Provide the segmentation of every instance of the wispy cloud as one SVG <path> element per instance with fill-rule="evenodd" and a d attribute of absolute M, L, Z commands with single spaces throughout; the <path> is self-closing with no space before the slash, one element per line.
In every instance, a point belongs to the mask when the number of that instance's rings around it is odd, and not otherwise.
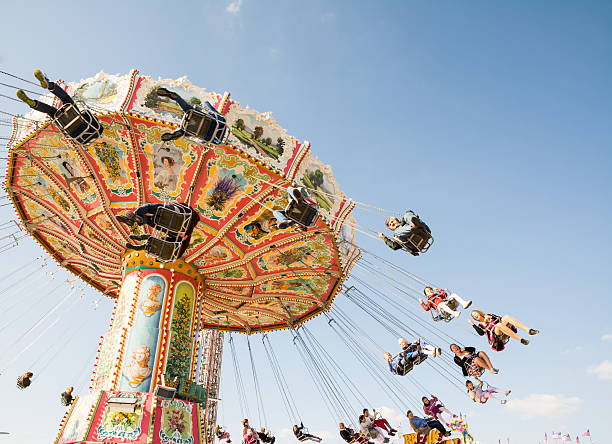
<path fill-rule="evenodd" d="M 583 350 L 583 347 L 581 346 L 577 346 L 572 348 L 563 350 L 563 351 L 560 353 L 564 355 L 574 353 L 579 352 Z"/>
<path fill-rule="evenodd" d="M 324 24 L 332 21 L 335 20 L 336 16 L 337 15 L 333 12 L 327 12 L 320 16 L 320 22 Z"/>
<path fill-rule="evenodd" d="M 567 415 L 576 411 L 580 405 L 584 402 L 582 398 L 576 397 L 570 397 L 559 394 L 531 394 L 524 398 L 516 398 L 510 401 L 507 406 L 508 410 L 518 413 L 522 420 L 533 419 L 539 417 L 543 417 L 552 419 L 556 419 L 560 416 Z"/>
<path fill-rule="evenodd" d="M 592 366 L 587 369 L 587 374 L 592 375 L 596 375 L 599 379 L 608 380 L 612 380 L 612 361 L 605 360 L 599 364 Z"/>
<path fill-rule="evenodd" d="M 231 14 L 236 15 L 240 12 L 242 6 L 243 0 L 235 0 L 230 3 L 226 8 L 225 11 Z"/>
<path fill-rule="evenodd" d="M 608 333 L 603 335 L 602 334 L 601 339 L 603 341 L 607 341 L 612 342 L 612 334 Z"/>

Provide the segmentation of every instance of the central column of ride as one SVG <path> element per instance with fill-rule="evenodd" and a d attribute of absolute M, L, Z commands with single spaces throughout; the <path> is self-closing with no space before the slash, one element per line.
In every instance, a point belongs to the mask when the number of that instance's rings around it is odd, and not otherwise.
<path fill-rule="evenodd" d="M 200 403 L 207 398 L 201 387 L 194 383 L 197 354 L 197 345 L 195 339 L 199 297 L 204 291 L 204 280 L 195 267 L 180 259 L 169 263 L 161 263 L 142 252 L 130 251 L 124 255 L 122 265 L 123 281 L 110 328 L 101 341 L 90 393 L 77 399 L 63 421 L 57 443 L 106 442 L 196 444 L 206 442 L 206 432 L 200 419 Z M 175 394 L 157 390 L 163 383 L 176 389 Z"/>

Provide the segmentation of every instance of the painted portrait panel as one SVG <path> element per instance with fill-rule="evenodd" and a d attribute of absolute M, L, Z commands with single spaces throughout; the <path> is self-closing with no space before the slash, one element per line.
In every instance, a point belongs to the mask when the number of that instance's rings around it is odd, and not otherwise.
<path fill-rule="evenodd" d="M 119 386 L 119 390 L 136 391 L 148 391 L 151 384 L 151 375 L 154 368 L 157 351 L 160 318 L 167 287 L 166 279 L 160 275 L 153 274 L 145 277 L 140 285 L 133 328 L 130 331 L 124 358 Z"/>

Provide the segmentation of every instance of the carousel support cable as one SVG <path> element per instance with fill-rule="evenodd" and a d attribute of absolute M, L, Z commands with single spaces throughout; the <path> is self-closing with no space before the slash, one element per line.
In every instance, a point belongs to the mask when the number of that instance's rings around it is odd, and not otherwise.
<path fill-rule="evenodd" d="M 230 332 L 229 337 L 229 342 L 233 365 L 234 374 L 238 396 L 242 418 L 250 416 L 247 398 L 245 389 L 240 369 L 234 343 L 233 336 Z"/>
<path fill-rule="evenodd" d="M 53 306 L 38 319 L 33 326 L 32 326 L 8 347 L 0 356 L 0 360 L 4 358 L 13 348 L 31 332 L 33 331 L 51 315 L 59 308 L 74 294 L 74 290 L 72 290 L 57 303 Z"/>
<path fill-rule="evenodd" d="M 90 320 L 89 316 L 84 316 L 81 322 L 73 326 L 68 335 L 65 335 L 63 329 L 60 333 L 60 337 L 57 337 L 52 346 L 47 349 L 42 353 L 38 355 L 28 368 L 36 369 L 39 364 L 43 362 L 40 366 L 40 370 L 35 373 L 36 375 L 46 369 L 54 359 L 56 359 L 66 347 L 69 344 L 81 333 L 83 328 Z"/>
<path fill-rule="evenodd" d="M 44 278 L 47 278 L 54 273 L 43 273 L 42 271 L 44 267 L 40 267 L 40 270 L 35 270 L 40 272 L 30 279 L 26 279 L 22 277 L 18 278 L 17 281 L 11 283 L 5 288 L 0 291 L 0 295 L 6 293 L 6 296 L 2 298 L 2 305 L 6 302 L 12 301 L 13 303 L 5 306 L 1 309 L 5 316 L 7 312 L 23 302 L 20 298 L 17 297 L 12 299 L 9 297 L 15 294 L 22 294 L 22 291 L 26 289 L 29 293 L 33 293 L 43 291 L 39 287 Z M 43 282 L 47 285 L 47 280 Z M 13 292 L 8 293 L 10 289 Z"/>
<path fill-rule="evenodd" d="M 358 402 L 369 404 L 368 400 L 362 394 L 342 368 L 330 354 L 325 349 L 322 345 L 306 327 L 304 327 L 305 335 L 313 348 L 320 358 L 322 363 L 330 377 L 331 380 L 337 381 L 336 386 L 340 387 L 340 383 L 344 383 L 345 386 L 354 399 Z M 344 403 L 341 405 L 352 406 L 346 396 L 344 396 L 344 391 L 341 391 L 342 397 Z M 338 379 L 334 378 L 334 373 L 337 375 Z M 356 412 L 360 411 L 357 409 L 352 409 Z M 320 354 L 316 351 L 316 350 L 320 350 Z"/>
<path fill-rule="evenodd" d="M 389 210 L 382 209 L 365 203 L 359 202 L 347 197 L 347 200 L 353 203 L 357 207 L 365 207 L 358 209 L 365 211 L 375 214 L 384 216 L 388 214 L 395 215 L 400 215 L 403 213 L 396 212 Z M 321 190 L 305 187 L 308 191 L 314 194 L 324 195 L 336 199 L 337 195 L 333 193 L 328 193 Z M 266 180 L 260 180 L 260 181 L 278 189 L 285 190 L 286 188 L 278 184 L 283 183 L 288 181 L 284 180 L 278 182 L 277 184 L 265 181 Z"/>
<path fill-rule="evenodd" d="M 2 74 L 16 79 L 24 82 L 38 87 L 42 89 L 43 89 L 39 84 L 23 78 L 14 74 L 1 70 L 0 69 L 0 74 Z M 35 93 L 38 94 L 42 94 L 39 92 Z"/>
<path fill-rule="evenodd" d="M 339 413 L 331 397 L 327 391 L 323 383 L 319 380 L 319 376 L 309 360 L 304 353 L 302 348 L 297 344 L 298 338 L 294 331 L 292 331 L 293 335 L 293 343 L 297 350 L 312 380 L 315 387 L 321 396 L 327 409 L 331 416 L 337 421 L 342 421 L 342 412 Z"/>
<path fill-rule="evenodd" d="M 359 262 L 362 262 L 369 265 L 374 270 L 379 274 L 395 281 L 403 285 L 413 292 L 419 296 L 423 294 L 423 290 L 416 288 L 412 285 L 408 283 L 403 280 L 389 274 L 384 271 L 375 263 L 367 259 L 362 257 Z M 417 280 L 416 282 L 420 284 Z"/>
<path fill-rule="evenodd" d="M 356 340 L 357 338 L 370 336 L 354 324 L 349 317 L 340 310 L 336 310 L 336 322 L 339 326 L 342 324 L 344 332 L 347 338 L 353 342 L 357 350 L 365 356 L 371 364 L 374 369 L 384 376 L 383 381 L 387 382 L 395 388 L 390 392 L 394 394 L 398 393 L 403 394 L 407 398 L 416 399 L 418 405 L 418 398 L 415 398 L 413 394 L 407 391 L 391 373 L 382 369 L 376 356 L 380 356 L 385 351 L 376 345 L 377 351 L 368 350 L 367 347 L 360 347 Z"/>
<path fill-rule="evenodd" d="M 252 374 L 256 397 L 257 406 L 259 423 L 262 424 L 262 416 L 263 418 L 263 424 L 267 429 L 268 425 L 267 418 L 265 412 L 262 394 L 260 385 L 256 370 L 250 340 L 247 335 L 247 344 L 248 348 L 251 367 Z"/>
<path fill-rule="evenodd" d="M 271 367 L 278 388 L 285 407 L 288 418 L 290 423 L 297 424 L 302 421 L 294 400 L 279 363 L 269 338 L 267 334 L 263 334 L 262 339 L 265 352 Z"/>
<path fill-rule="evenodd" d="M 406 270 L 398 266 L 376 254 L 370 251 L 357 246 L 357 245 L 350 242 L 347 242 L 360 249 L 367 254 L 378 260 L 389 267 L 398 272 L 414 280 L 424 286 L 430 286 L 438 288 L 442 288 L 441 287 L 430 282 L 417 275 Z"/>
<path fill-rule="evenodd" d="M 21 89 L 24 91 L 34 94 L 41 95 L 41 93 L 36 91 L 33 91 L 28 89 L 22 88 L 18 86 L 12 85 L 2 82 L 0 82 L 0 85 L 3 86 L 16 90 Z"/>
<path fill-rule="evenodd" d="M 296 345 L 304 361 L 312 376 L 316 386 L 322 390 L 325 394 L 324 398 L 329 402 L 329 406 L 334 410 L 336 419 L 341 422 L 350 418 L 351 414 L 347 412 L 342 401 L 343 395 L 337 392 L 338 386 L 333 383 L 322 369 L 313 353 L 306 344 L 298 329 L 294 330 L 295 336 L 302 349 Z"/>
<path fill-rule="evenodd" d="M 393 390 L 375 370 L 376 367 L 372 366 L 368 355 L 358 346 L 349 339 L 350 336 L 346 330 L 339 325 L 334 326 L 333 323 L 338 321 L 330 317 L 328 324 L 347 347 L 372 378 L 387 395 L 390 396 L 391 400 L 399 410 L 405 409 L 407 406 L 397 392 Z M 366 403 L 366 405 L 371 405 L 370 403 Z"/>
<path fill-rule="evenodd" d="M 1 277 L 0 281 L 4 283 L 7 279 L 21 276 L 20 273 L 26 271 L 28 268 L 30 266 L 41 260 L 43 261 L 42 265 L 33 272 L 37 272 L 36 273 L 46 266 L 46 260 L 43 260 L 43 256 L 38 256 L 33 260 L 12 270 L 11 272 Z M 0 294 L 2 294 L 6 291 L 11 288 L 10 286 L 1 291 L 0 290 Z"/>
<path fill-rule="evenodd" d="M 4 373 L 5 370 L 11 365 L 22 355 L 28 350 L 35 344 L 36 344 L 45 333 L 59 322 L 61 316 L 57 316 L 53 322 L 52 322 L 46 327 L 41 332 L 37 337 L 26 346 L 20 349 L 19 352 L 14 355 L 11 360 L 6 363 L 4 370 L 0 373 Z M 27 368 L 32 368 L 31 366 Z"/>
<path fill-rule="evenodd" d="M 371 404 L 361 392 L 357 386 L 353 383 L 351 378 L 346 373 L 343 369 L 316 338 L 306 327 L 304 330 L 310 338 L 310 342 L 321 351 L 324 362 L 328 362 L 332 364 L 332 368 L 335 368 L 336 373 L 341 380 L 349 387 L 350 391 L 358 402 L 361 402 L 366 405 L 370 405 Z"/>
<path fill-rule="evenodd" d="M 399 303 L 396 299 L 389 297 L 386 293 L 379 290 L 364 280 L 354 274 L 352 277 L 358 282 L 378 297 L 379 297 L 386 303 L 391 306 L 400 313 L 410 318 L 414 322 L 445 343 L 449 344 L 454 342 L 460 344 L 460 341 L 441 330 L 432 328 L 415 313 L 411 311 L 406 307 Z M 400 295 L 395 294 L 397 298 Z"/>
<path fill-rule="evenodd" d="M 67 282 L 62 280 L 58 285 L 48 292 L 43 292 L 42 296 L 36 300 L 29 306 L 23 311 L 14 318 L 2 326 L 0 328 L 0 332 L 5 330 L 7 328 L 12 325 L 19 320 L 34 308 L 40 305 L 41 302 L 47 297 L 51 295 Z M 55 311 L 56 306 L 53 306 L 51 310 Z M 62 299 L 60 302 L 64 300 Z M 1 359 L 2 354 L 0 358 Z"/>

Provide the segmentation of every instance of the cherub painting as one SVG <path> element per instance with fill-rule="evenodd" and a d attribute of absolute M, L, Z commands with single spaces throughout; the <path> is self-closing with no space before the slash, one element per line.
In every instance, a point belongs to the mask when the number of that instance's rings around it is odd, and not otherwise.
<path fill-rule="evenodd" d="M 149 288 L 147 292 L 141 299 L 138 306 L 141 308 L 145 316 L 150 316 L 162 307 L 162 303 L 157 299 L 162 290 L 162 287 L 158 284 L 152 284 Z"/>
<path fill-rule="evenodd" d="M 133 351 L 131 363 L 127 364 L 123 373 L 131 386 L 136 386 L 143 382 L 143 380 L 151 376 L 152 369 L 148 364 L 151 354 L 149 347 L 145 345 L 140 345 Z"/>

